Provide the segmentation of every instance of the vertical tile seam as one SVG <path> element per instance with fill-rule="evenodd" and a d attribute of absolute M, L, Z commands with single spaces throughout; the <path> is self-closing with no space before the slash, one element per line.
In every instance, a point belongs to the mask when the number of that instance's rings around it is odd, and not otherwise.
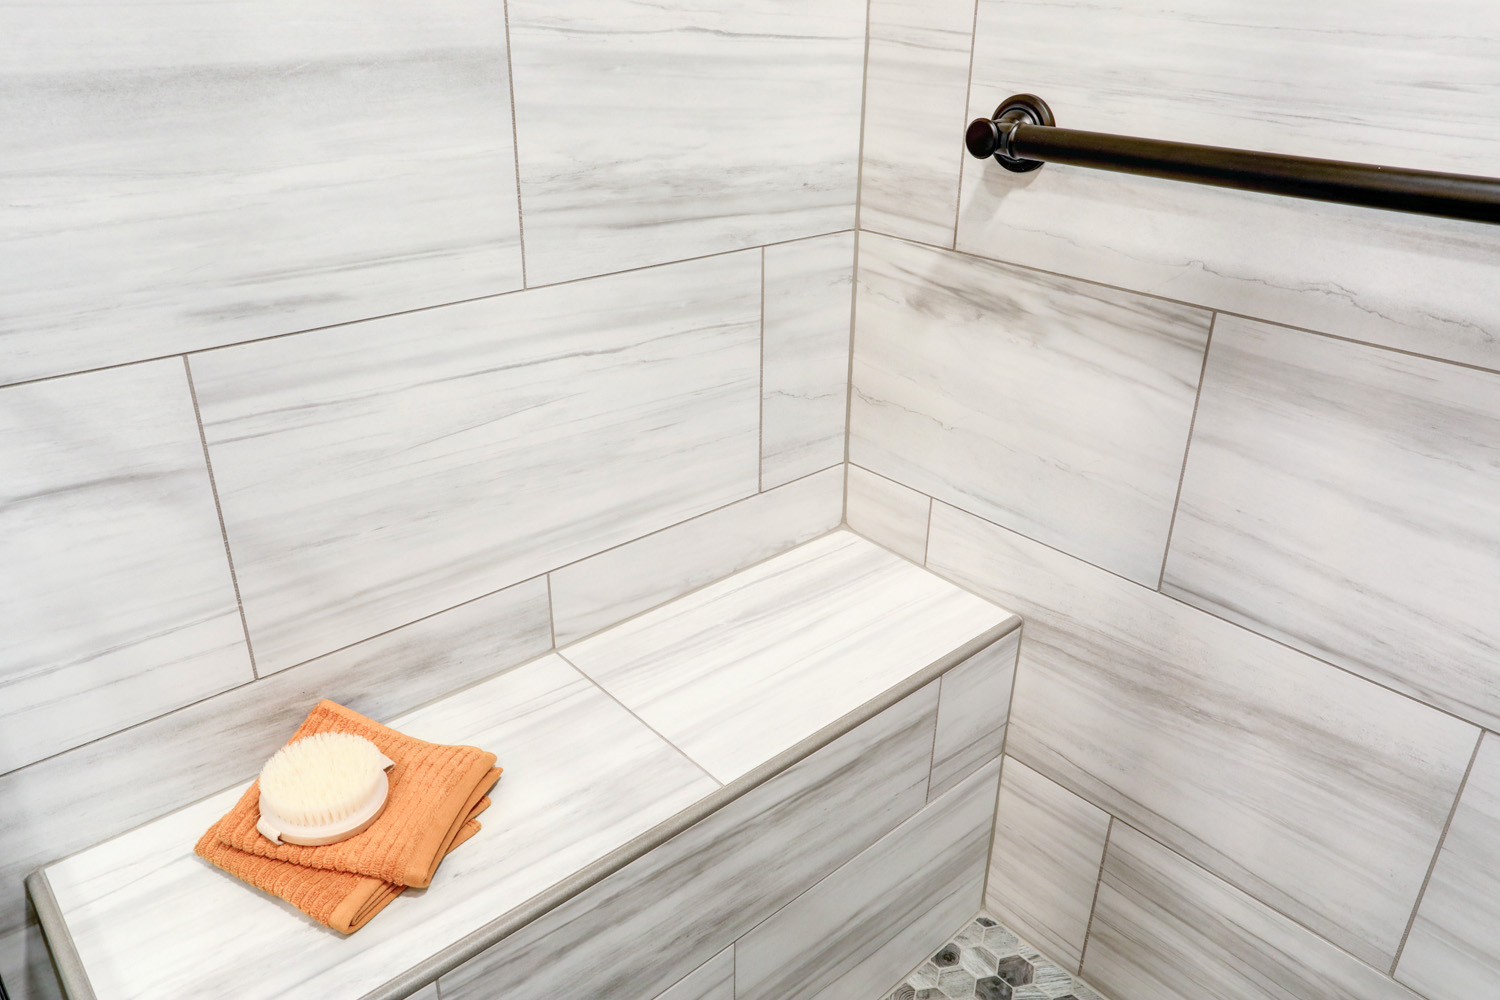
<path fill-rule="evenodd" d="M 766 272 L 767 248 L 763 244 L 760 248 L 760 327 L 759 398 L 757 476 L 757 494 L 764 492 L 765 438 L 765 425 L 766 409 L 765 405 L 766 387 L 765 367 L 766 347 Z"/>
<path fill-rule="evenodd" d="M 1198 382 L 1179 475 L 1179 481 L 1174 499 L 1156 590 L 1161 593 L 1164 586 L 1165 570 L 1167 565 L 1175 523 L 1181 501 L 1187 466 L 1198 413 L 1201 402 L 1212 340 L 1218 316 L 1217 310 L 1210 313 L 1210 321 L 1205 343 Z"/>
<path fill-rule="evenodd" d="M 513 60 L 513 48 L 510 29 L 508 8 L 509 0 L 501 0 L 505 34 L 507 80 L 510 104 L 515 174 L 519 250 L 521 265 L 522 289 L 529 288 L 526 267 L 526 255 L 524 237 L 524 218 L 521 194 L 521 172 L 519 160 L 519 139 L 515 95 Z"/>
<path fill-rule="evenodd" d="M 922 564 L 925 569 L 929 558 L 935 498 L 929 494 L 929 506 L 927 514 L 926 529 L 924 539 L 924 550 Z"/>
<path fill-rule="evenodd" d="M 996 786 L 995 804 L 991 814 L 990 838 L 985 860 L 984 873 L 981 883 L 981 913 L 988 907 L 990 880 L 998 836 L 998 803 L 1003 786 L 1005 761 L 1004 742 L 1002 739 L 1002 751 L 999 758 L 1000 770 Z"/>
<path fill-rule="evenodd" d="M 223 542 L 224 551 L 238 610 L 253 678 L 260 679 L 242 598 L 214 473 L 189 358 L 184 354 L 182 360 L 206 469 Z"/>
<path fill-rule="evenodd" d="M 1017 686 L 1021 665 L 1021 652 L 1025 639 L 1024 634 L 1027 622 L 1022 618 L 1020 624 L 1013 634 L 1016 638 L 1016 650 L 1012 673 L 1012 682 L 1007 702 L 1005 728 L 1002 738 L 1000 757 L 1002 764 L 1001 782 L 1003 783 L 1004 762 L 1008 755 L 1008 740 L 1011 733 Z M 993 861 L 995 842 L 998 838 L 998 803 L 999 791 L 997 787 L 996 820 L 993 833 L 989 862 Z M 985 876 L 985 899 L 988 899 L 990 867 L 988 861 Z"/>
<path fill-rule="evenodd" d="M 938 678 L 938 690 L 934 715 L 932 741 L 930 749 L 926 791 L 924 797 L 924 803 L 930 804 L 932 800 L 936 742 L 941 719 L 941 712 L 943 688 L 950 669 Z"/>
<path fill-rule="evenodd" d="M 1091 904 L 1089 918 L 1086 924 L 1085 936 L 1080 951 L 1076 974 L 1082 978 L 1087 948 L 1090 942 L 1093 922 L 1096 914 L 1101 887 L 1115 820 L 1115 816 L 1111 815 L 1107 825 L 1106 834 Z"/>
<path fill-rule="evenodd" d="M 556 610 L 553 598 L 552 583 L 552 570 L 545 574 L 546 582 L 550 639 L 551 637 L 551 648 L 555 651 L 558 647 L 556 635 Z"/>
<path fill-rule="evenodd" d="M 842 523 L 847 525 L 849 489 L 848 466 L 851 452 L 854 357 L 859 279 L 859 262 L 861 238 L 864 154 L 867 125 L 873 0 L 866 0 L 864 51 L 862 66 L 860 121 L 858 144 L 854 223 L 854 242 L 851 266 L 850 312 L 848 346 L 848 363 L 846 373 L 846 404 L 844 438 L 845 486 L 843 501 Z"/>
<path fill-rule="evenodd" d="M 980 0 L 975 0 L 973 17 L 971 22 L 969 66 L 964 93 L 964 108 L 963 121 L 967 121 L 969 116 L 973 81 L 973 71 L 977 46 L 977 22 Z M 965 158 L 967 151 L 965 144 L 960 142 L 959 172 L 955 195 L 953 238 L 949 248 L 956 250 L 962 201 L 963 169 L 966 163 Z"/>
<path fill-rule="evenodd" d="M 1459 785 L 1421 886 L 1415 900 L 1401 940 L 1394 954 L 1388 974 L 1394 979 L 1406 946 L 1423 902 L 1433 874 L 1442 854 L 1451 826 L 1456 815 L 1487 732 L 1481 728 L 1467 768 Z"/>

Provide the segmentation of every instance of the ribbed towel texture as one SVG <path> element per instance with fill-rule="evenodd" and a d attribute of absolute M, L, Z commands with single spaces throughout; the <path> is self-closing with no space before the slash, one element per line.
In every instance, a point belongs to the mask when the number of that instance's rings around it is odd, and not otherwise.
<path fill-rule="evenodd" d="M 427 886 L 444 856 L 481 829 L 476 817 L 490 804 L 486 794 L 500 776 L 495 755 L 474 747 L 433 744 L 397 732 L 332 701 L 320 701 L 294 735 L 292 741 L 320 732 L 349 732 L 369 739 L 396 764 L 388 772 L 390 791 L 385 811 L 367 830 L 341 843 L 316 847 L 272 843 L 257 831 L 259 789 L 254 782 L 232 809 L 202 836 L 196 847 L 197 854 L 240 879 L 284 899 L 319 922 L 344 933 L 356 931 L 408 886 Z"/>

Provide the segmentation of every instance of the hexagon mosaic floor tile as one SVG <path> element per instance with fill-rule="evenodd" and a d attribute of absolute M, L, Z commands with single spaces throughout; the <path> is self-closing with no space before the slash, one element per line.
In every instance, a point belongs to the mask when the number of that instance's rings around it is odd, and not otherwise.
<path fill-rule="evenodd" d="M 879 1000 L 1101 1000 L 1105 999 L 1047 959 L 990 916 L 982 914 L 958 932 L 924 964 Z"/>

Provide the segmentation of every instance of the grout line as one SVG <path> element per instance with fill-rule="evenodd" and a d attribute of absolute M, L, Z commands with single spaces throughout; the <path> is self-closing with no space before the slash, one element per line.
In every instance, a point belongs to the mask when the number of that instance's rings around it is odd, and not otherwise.
<path fill-rule="evenodd" d="M 749 252 L 753 250 L 854 232 L 847 228 L 757 244 L 672 260 L 654 262 L 639 266 L 511 289 L 467 298 L 427 304 L 380 314 L 357 317 L 333 323 L 144 357 L 108 364 L 71 370 L 0 384 L 0 389 L 121 368 L 184 356 L 189 356 L 271 341 L 360 324 L 508 297 L 542 289 L 560 287 L 596 280 Z"/>
<path fill-rule="evenodd" d="M 971 24 L 970 47 L 970 57 L 964 97 L 964 115 L 960 123 L 961 135 L 963 126 L 968 122 L 972 100 L 974 62 L 977 45 L 977 23 L 979 8 L 979 0 L 975 0 L 974 14 Z M 961 140 L 960 145 L 958 183 L 956 189 L 952 248 L 956 249 L 962 201 L 962 186 L 967 153 L 966 144 Z"/>
<path fill-rule="evenodd" d="M 859 277 L 860 231 L 862 216 L 864 151 L 867 124 L 869 71 L 872 28 L 872 14 L 873 0 L 866 0 L 864 57 L 862 67 L 861 105 L 853 237 L 854 241 L 850 275 L 851 279 L 848 354 L 848 362 L 846 374 L 846 404 L 844 438 L 844 461 L 846 465 L 843 522 L 847 524 L 848 502 L 848 479 L 847 466 L 850 457 L 852 430 L 852 412 L 854 369 L 854 356 Z"/>
<path fill-rule="evenodd" d="M 757 489 L 757 493 L 764 492 L 765 438 L 765 408 L 766 304 L 766 248 L 761 246 L 760 259 L 760 338 L 758 418 Z"/>
<path fill-rule="evenodd" d="M 991 814 L 991 828 L 984 869 L 984 873 L 981 883 L 981 911 L 987 910 L 988 904 L 988 894 L 990 877 L 998 835 L 998 808 L 1000 795 L 1003 788 L 1004 776 L 1004 763 L 1005 757 L 1002 743 L 1002 751 L 999 759 L 1001 768 L 996 787 L 995 804 Z"/>
<path fill-rule="evenodd" d="M 1500 375 L 1500 366 L 1492 367 L 1414 351 L 1301 326 L 1220 307 L 1203 302 L 1186 300 L 1044 268 L 1038 266 L 930 243 L 877 230 L 865 229 L 864 233 L 946 253 L 953 253 L 977 261 L 1035 273 L 1208 312 L 1379 350 L 1489 374 Z"/>
<path fill-rule="evenodd" d="M 1180 506 L 1187 465 L 1198 413 L 1201 402 L 1213 335 L 1218 313 L 1211 314 L 1202 363 L 1186 440 L 1179 478 L 1164 548 L 1161 568 L 1156 589 L 1160 592 L 1164 586 L 1165 572 L 1169 556 L 1172 537 L 1175 529 L 1175 522 Z"/>
<path fill-rule="evenodd" d="M 257 667 L 242 598 L 233 559 L 213 469 L 198 399 L 188 357 L 183 354 L 182 359 L 210 486 L 219 523 L 228 567 L 244 636 L 253 679 L 260 677 Z"/>
<path fill-rule="evenodd" d="M 1098 565 L 1058 547 L 1037 539 L 945 500 L 945 505 L 989 525 L 1055 552 L 1069 559 L 1086 565 L 1162 598 L 1181 605 L 1192 611 L 1222 622 L 1259 639 L 1266 641 L 1359 679 L 1372 685 L 1470 726 L 1482 728 L 1480 724 L 1440 706 L 1424 701 L 1412 694 L 1269 635 L 1258 632 L 1246 625 L 1192 604 L 1172 594 L 1157 590 L 1114 571 Z M 929 571 L 995 605 L 996 599 L 980 592 L 970 585 L 929 566 Z M 1004 608 L 1019 617 L 1019 613 Z"/>
<path fill-rule="evenodd" d="M 614 702 L 679 754 L 721 789 L 726 783 L 718 779 L 674 742 L 649 723 L 605 687 L 596 679 L 581 668 L 576 662 L 560 652 L 554 653 L 566 662 L 607 697 Z"/>
<path fill-rule="evenodd" d="M 1476 742 L 1470 761 L 1458 788 L 1420 889 L 1416 897 L 1410 916 L 1398 947 L 1394 955 L 1388 974 L 1394 977 L 1432 877 L 1442 853 L 1448 835 L 1462 799 L 1485 738 L 1485 731 L 1481 729 L 1479 738 Z"/>
<path fill-rule="evenodd" d="M 933 731 L 929 757 L 929 766 L 927 774 L 927 786 L 924 798 L 924 803 L 931 804 L 933 795 L 933 774 L 935 767 L 935 753 L 938 730 L 941 717 L 942 691 L 947 671 L 938 678 L 938 689 L 934 711 Z"/>
<path fill-rule="evenodd" d="M 519 142 L 515 95 L 513 64 L 513 50 L 511 42 L 508 7 L 509 0 L 502 0 L 506 50 L 507 78 L 512 126 L 513 150 L 516 184 L 516 198 L 518 214 L 518 233 L 521 267 L 522 289 L 528 287 L 524 235 L 524 221 L 521 194 L 521 173 L 519 161 Z"/>
<path fill-rule="evenodd" d="M 546 575 L 547 595 L 549 619 L 549 629 L 552 649 L 557 649 L 556 632 L 556 610 L 553 596 L 551 576 L 553 572 L 549 571 Z"/>
<path fill-rule="evenodd" d="M 1011 729 L 1011 721 L 1014 709 L 1017 682 L 1021 664 L 1020 654 L 1025 640 L 1026 622 L 1023 618 L 1015 633 L 1017 641 L 1015 659 L 1013 665 L 1011 686 L 1007 703 L 1005 722 L 1005 730 L 1001 745 L 1000 758 L 1002 762 L 1002 771 L 1001 780 L 1003 785 L 1004 761 L 1008 754 L 1008 741 Z M 989 869 L 987 865 L 985 879 L 985 891 L 988 895 Z M 998 835 L 998 804 L 999 792 L 997 789 L 996 838 Z M 994 843 L 992 839 L 990 860 L 993 860 Z"/>
<path fill-rule="evenodd" d="M 1076 974 L 1082 978 L 1084 964 L 1100 893 L 1115 817 L 1111 814 L 1107 826 L 1104 847 L 1101 856 L 1089 918 L 1087 922 L 1084 940 L 1081 949 Z"/>
<path fill-rule="evenodd" d="M 922 566 L 926 568 L 930 549 L 931 536 L 935 503 L 935 498 L 929 495 L 929 505 L 924 542 L 924 550 Z"/>
<path fill-rule="evenodd" d="M 730 943 L 728 947 L 731 954 L 731 977 L 730 981 L 731 989 L 731 1000 L 738 995 L 739 986 L 738 979 L 738 974 L 737 949 L 738 941 L 744 936 L 742 935 Z"/>
<path fill-rule="evenodd" d="M 432 981 L 432 983 L 437 1000 L 442 1000 L 442 991 L 440 983 L 440 978 Z"/>

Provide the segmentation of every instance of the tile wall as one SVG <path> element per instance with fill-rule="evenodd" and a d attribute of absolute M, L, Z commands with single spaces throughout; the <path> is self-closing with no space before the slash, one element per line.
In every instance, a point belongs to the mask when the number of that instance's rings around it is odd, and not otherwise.
<path fill-rule="evenodd" d="M 246 777 L 320 695 L 389 717 L 832 529 L 842 520 L 847 372 L 866 12 L 864 0 L 644 3 L 621 0 L 446 0 L 407 9 L 357 2 L 60 3 L 0 9 L 0 119 L 7 123 L 5 226 L 0 235 L 0 822 L 0 974 L 16 1000 L 54 996 L 55 986 L 20 887 L 25 872 Z"/>
<path fill-rule="evenodd" d="M 1500 808 L 1500 314 L 1493 291 L 1500 244 L 1496 227 L 1302 202 L 1054 166 L 1019 176 L 961 154 L 962 125 L 1016 92 L 1040 93 L 1064 126 L 1468 173 L 1495 173 L 1500 12 L 1455 0 L 1426 5 L 1181 0 L 1153 5 L 1074 1 L 873 2 L 858 257 L 847 518 L 851 527 L 1022 615 L 1025 625 L 1009 724 L 987 906 L 1114 1000 L 1197 998 L 1466 1000 L 1500 994 Z"/>

